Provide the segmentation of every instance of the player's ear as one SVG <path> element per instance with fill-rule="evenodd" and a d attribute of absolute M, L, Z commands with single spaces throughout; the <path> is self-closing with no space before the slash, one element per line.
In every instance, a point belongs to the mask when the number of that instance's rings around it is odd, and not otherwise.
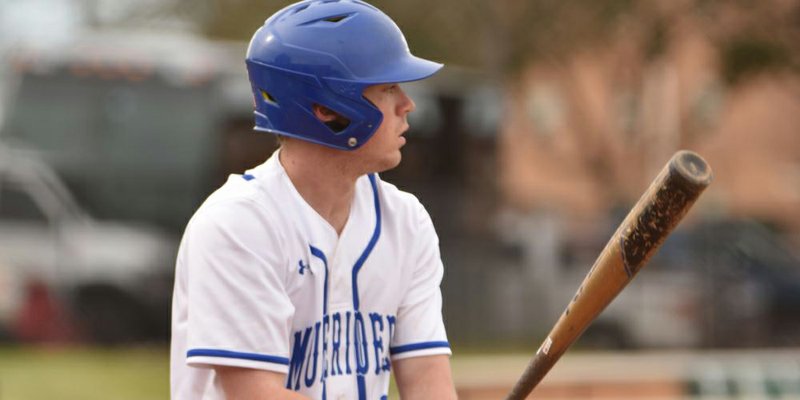
<path fill-rule="evenodd" d="M 315 117 L 323 122 L 328 122 L 336 118 L 337 114 L 336 112 L 324 106 L 317 104 L 313 104 L 313 110 Z"/>
<path fill-rule="evenodd" d="M 315 117 L 321 121 L 335 132 L 340 132 L 349 126 L 350 120 L 333 110 L 319 104 L 314 104 L 312 108 L 314 113 Z"/>

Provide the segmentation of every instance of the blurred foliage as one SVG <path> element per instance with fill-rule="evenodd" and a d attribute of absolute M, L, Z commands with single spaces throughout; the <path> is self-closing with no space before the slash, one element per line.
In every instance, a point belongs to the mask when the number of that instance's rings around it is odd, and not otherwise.
<path fill-rule="evenodd" d="M 632 0 L 576 0 L 569 2 L 554 0 L 502 0 L 498 1 L 482 0 L 466 2 L 454 0 L 441 0 L 434 2 L 423 0 L 405 0 L 401 2 L 388 0 L 376 0 L 369 2 L 389 14 L 403 30 L 413 51 L 421 56 L 469 67 L 495 69 L 501 73 L 518 67 L 533 58 L 561 56 L 588 42 L 597 43 L 620 16 L 631 7 Z M 204 30 L 210 37 L 246 41 L 271 13 L 290 2 L 271 0 L 237 0 L 233 1 L 211 0 L 213 17 L 207 22 Z"/>
<path fill-rule="evenodd" d="M 733 38 L 724 44 L 721 55 L 723 69 L 722 74 L 727 83 L 734 84 L 752 75 L 762 72 L 786 67 L 792 65 L 788 49 L 777 43 L 751 37 Z"/>
<path fill-rule="evenodd" d="M 728 2 L 723 2 L 713 10 L 714 14 L 710 15 L 709 22 L 716 21 L 707 25 L 709 35 L 717 45 L 720 51 L 720 72 L 728 84 L 738 84 L 761 73 L 800 72 L 800 0 L 773 0 L 767 1 L 745 0 L 736 0 Z"/>
<path fill-rule="evenodd" d="M 671 42 L 687 20 L 693 21 L 720 49 L 720 68 L 728 83 L 738 83 L 755 72 L 786 70 L 798 71 L 800 63 L 800 0 L 696 0 L 636 2 L 632 0 L 475 0 L 471 1 L 451 0 L 402 0 L 371 0 L 373 4 L 392 16 L 403 30 L 413 51 L 424 57 L 487 71 L 492 74 L 503 75 L 519 71 L 520 67 L 534 60 L 558 62 L 587 47 L 602 46 L 612 40 L 623 40 L 636 44 L 643 60 L 652 61 L 668 50 Z M 194 21 L 203 33 L 212 38 L 230 40 L 247 40 L 269 15 L 294 1 L 278 0 L 208 0 L 201 2 L 186 0 L 167 0 L 159 2 L 150 2 L 151 7 L 137 7 L 131 17 L 137 20 L 173 16 Z"/>
<path fill-rule="evenodd" d="M 654 60 L 668 49 L 679 20 L 694 17 L 721 49 L 721 71 L 729 83 L 736 83 L 755 72 L 796 66 L 800 57 L 800 2 L 740 0 L 727 1 L 689 0 L 678 2 L 635 2 L 631 0 L 575 0 L 567 2 L 556 0 L 479 0 L 467 2 L 456 0 L 405 0 L 401 2 L 388 0 L 375 0 L 371 2 L 392 16 L 404 31 L 413 50 L 422 56 L 501 74 L 513 73 L 528 62 L 542 60 L 557 62 L 586 47 L 599 46 L 615 37 L 634 42 L 640 47 L 643 59 Z M 269 14 L 290 2 L 271 0 L 210 0 L 212 11 L 204 29 L 210 37 L 246 40 Z"/>

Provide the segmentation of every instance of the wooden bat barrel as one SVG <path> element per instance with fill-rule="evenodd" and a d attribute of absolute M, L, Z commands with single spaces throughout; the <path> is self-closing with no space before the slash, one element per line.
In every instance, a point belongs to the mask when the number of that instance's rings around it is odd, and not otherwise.
<path fill-rule="evenodd" d="M 644 266 L 685 215 L 706 187 L 711 183 L 713 175 L 710 167 L 697 153 L 683 150 L 676 153 L 653 181 L 620 225 L 598 257 L 568 306 L 534 356 L 506 400 L 521 400 L 526 398 L 568 348 Z"/>

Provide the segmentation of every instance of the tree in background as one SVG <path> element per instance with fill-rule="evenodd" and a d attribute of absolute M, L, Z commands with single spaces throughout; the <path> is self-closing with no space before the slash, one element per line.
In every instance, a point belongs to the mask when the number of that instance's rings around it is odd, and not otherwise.
<path fill-rule="evenodd" d="M 703 21 L 704 31 L 721 49 L 722 66 L 727 82 L 733 83 L 755 71 L 787 68 L 796 72 L 800 66 L 800 2 L 795 0 L 733 0 L 729 1 L 695 0 L 640 2 L 629 0 L 575 0 L 567 2 L 556 0 L 440 0 L 433 2 L 426 0 L 372 0 L 373 4 L 385 11 L 402 26 L 412 47 L 423 56 L 437 58 L 452 64 L 461 65 L 504 75 L 515 72 L 533 60 L 559 60 L 588 47 L 601 46 L 613 37 L 622 35 L 639 46 L 644 57 L 654 58 L 668 47 L 677 20 L 689 16 Z M 267 16 L 292 1 L 278 0 L 148 0 L 140 1 L 80 0 L 93 25 L 153 25 L 159 22 L 178 20 L 211 38 L 246 41 Z"/>

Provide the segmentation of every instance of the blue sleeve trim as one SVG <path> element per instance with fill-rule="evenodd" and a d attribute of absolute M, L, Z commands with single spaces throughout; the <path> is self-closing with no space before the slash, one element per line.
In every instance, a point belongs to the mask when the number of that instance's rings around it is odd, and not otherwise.
<path fill-rule="evenodd" d="M 435 348 L 449 348 L 450 346 L 447 341 L 434 341 L 430 342 L 424 342 L 412 344 L 393 347 L 390 348 L 390 354 L 394 355 L 406 352 Z"/>
<path fill-rule="evenodd" d="M 289 365 L 289 359 L 285 357 L 274 356 L 251 353 L 237 352 L 224 350 L 208 349 L 192 349 L 187 352 L 187 357 L 200 357 L 198 356 L 241 359 L 272 363 L 284 365 Z"/>

